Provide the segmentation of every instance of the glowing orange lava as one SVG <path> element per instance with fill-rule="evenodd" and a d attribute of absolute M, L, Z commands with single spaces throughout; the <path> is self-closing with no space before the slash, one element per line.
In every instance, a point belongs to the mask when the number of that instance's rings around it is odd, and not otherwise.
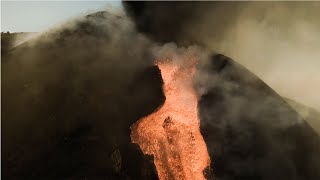
<path fill-rule="evenodd" d="M 197 97 L 192 86 L 192 79 L 195 72 L 195 63 L 189 63 L 189 65 L 183 67 L 170 61 L 164 61 L 157 64 L 159 66 L 164 84 L 163 88 L 166 98 L 164 105 L 155 112 L 141 119 L 131 127 L 131 139 L 133 143 L 137 143 L 145 154 L 153 155 L 157 171 L 160 180 L 184 179 L 197 180 L 204 179 L 203 170 L 210 164 L 210 160 L 205 143 L 199 129 L 199 120 L 197 112 Z"/>

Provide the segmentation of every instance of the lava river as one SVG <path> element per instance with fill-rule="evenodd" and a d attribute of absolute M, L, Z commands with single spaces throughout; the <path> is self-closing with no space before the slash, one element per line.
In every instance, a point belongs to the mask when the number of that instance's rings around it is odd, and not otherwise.
<path fill-rule="evenodd" d="M 205 168 L 209 166 L 210 160 L 208 153 L 207 148 L 199 129 L 199 121 L 197 107 L 197 97 L 192 85 L 192 79 L 195 73 L 195 63 L 186 66 L 182 66 L 172 61 L 162 61 L 157 64 L 160 69 L 162 78 L 164 82 L 163 88 L 166 99 L 162 107 L 153 113 L 141 119 L 131 126 L 131 141 L 138 144 L 142 150 L 144 154 L 154 155 L 154 161 L 157 171 L 160 180 L 185 179 L 196 180 L 205 179 L 203 172 Z"/>

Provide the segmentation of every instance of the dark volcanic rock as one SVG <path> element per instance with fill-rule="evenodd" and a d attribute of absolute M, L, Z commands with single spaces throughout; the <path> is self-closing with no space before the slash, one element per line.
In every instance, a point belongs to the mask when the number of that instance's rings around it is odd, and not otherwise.
<path fill-rule="evenodd" d="M 199 111 L 201 122 L 201 131 L 206 142 L 212 161 L 211 165 L 216 178 L 223 180 L 243 179 L 247 180 L 252 179 L 257 180 L 261 179 L 266 180 L 274 179 L 281 180 L 289 180 L 293 179 L 302 180 L 311 179 L 315 180 L 320 178 L 320 138 L 309 126 L 283 99 L 264 83 L 248 71 L 230 59 L 222 55 L 214 55 L 211 59 L 210 65 L 203 70 L 210 75 L 206 83 L 209 87 L 208 91 L 202 96 L 199 102 Z"/>
<path fill-rule="evenodd" d="M 162 90 L 162 81 L 159 69 L 152 64 L 153 60 L 148 52 L 149 42 L 133 31 L 126 19 L 103 12 L 100 12 L 75 21 L 62 27 L 42 35 L 38 38 L 23 44 L 13 49 L 2 60 L 2 159 L 2 178 L 7 179 L 150 179 L 156 177 L 156 171 L 151 159 L 143 155 L 139 148 L 130 141 L 130 126 L 140 118 L 152 112 L 164 102 L 164 96 Z"/>

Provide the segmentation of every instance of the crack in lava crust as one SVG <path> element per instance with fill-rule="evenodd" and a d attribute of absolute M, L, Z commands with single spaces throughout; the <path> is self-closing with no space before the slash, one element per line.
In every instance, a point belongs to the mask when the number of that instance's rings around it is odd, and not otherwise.
<path fill-rule="evenodd" d="M 208 153 L 207 148 L 199 129 L 199 120 L 197 110 L 197 97 L 192 85 L 192 79 L 195 72 L 195 63 L 187 67 L 183 67 L 170 61 L 166 61 L 156 64 L 159 66 L 164 83 L 163 87 L 166 98 L 165 103 L 155 112 L 141 119 L 131 126 L 131 141 L 138 144 L 142 150 L 144 154 L 154 155 L 154 161 L 158 174 L 160 180 L 175 179 L 188 179 L 197 180 L 204 179 L 203 170 L 210 165 L 210 159 Z"/>

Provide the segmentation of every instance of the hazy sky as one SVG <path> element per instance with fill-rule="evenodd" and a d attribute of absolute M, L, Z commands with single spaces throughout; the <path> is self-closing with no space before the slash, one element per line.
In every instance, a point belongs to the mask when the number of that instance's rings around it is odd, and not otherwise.
<path fill-rule="evenodd" d="M 1 31 L 20 32 L 39 32 L 48 28 L 60 22 L 79 15 L 105 9 L 108 6 L 119 6 L 121 1 L 1 1 Z"/>

